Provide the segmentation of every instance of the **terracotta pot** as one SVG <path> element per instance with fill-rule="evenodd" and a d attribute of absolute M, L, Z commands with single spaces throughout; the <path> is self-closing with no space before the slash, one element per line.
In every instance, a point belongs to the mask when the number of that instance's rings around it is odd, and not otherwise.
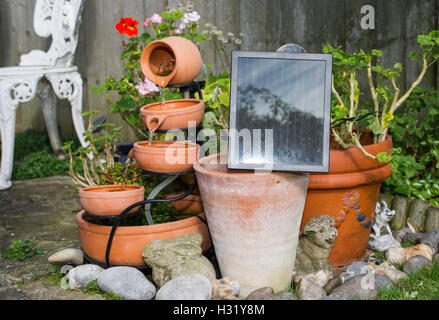
<path fill-rule="evenodd" d="M 202 247 L 204 251 L 211 247 L 211 241 L 207 225 L 201 221 L 197 216 L 167 223 L 143 226 L 121 227 L 117 227 L 112 243 L 108 262 L 112 265 L 137 266 L 145 266 L 142 256 L 142 250 L 149 241 L 157 239 L 167 239 L 190 233 L 200 233 L 203 237 L 203 242 Z M 86 221 L 83 218 L 84 211 L 83 210 L 78 213 L 76 218 L 79 229 L 79 234 L 82 248 L 88 257 L 105 264 L 105 254 L 109 237 L 112 227 L 93 224 Z M 200 216 L 205 217 L 202 213 Z"/>
<path fill-rule="evenodd" d="M 334 217 L 338 231 L 338 237 L 332 249 L 329 259 L 333 266 L 347 265 L 362 258 L 366 250 L 371 228 L 375 221 L 374 212 L 382 182 L 393 174 L 389 164 L 383 163 L 364 156 L 358 148 L 352 148 L 345 150 L 330 150 L 330 170 L 328 174 L 310 174 L 309 187 L 301 226 L 301 230 L 308 221 L 314 217 L 322 215 L 329 215 Z M 381 152 L 388 152 L 392 147 L 392 140 L 389 135 L 386 141 L 380 143 L 367 145 L 363 144 L 364 148 L 371 154 L 376 155 Z"/>
<path fill-rule="evenodd" d="M 178 212 L 185 213 L 202 213 L 203 211 L 202 201 L 200 195 L 191 194 L 186 197 L 180 200 L 171 203 L 176 209 Z M 165 195 L 165 199 L 174 198 L 180 195 L 176 194 Z"/>
<path fill-rule="evenodd" d="M 191 170 L 194 162 L 198 159 L 200 145 L 195 143 L 183 141 L 152 141 L 150 148 L 148 145 L 148 141 L 141 141 L 135 143 L 129 154 L 129 158 L 134 158 L 140 168 L 148 171 L 165 173 L 184 172 Z"/>
<path fill-rule="evenodd" d="M 141 57 L 141 67 L 145 77 L 162 87 L 172 84 L 186 84 L 190 83 L 196 78 L 200 71 L 202 66 L 202 61 L 200 52 L 195 44 L 189 40 L 182 37 L 169 37 L 162 39 L 153 41 L 146 46 Z"/>
<path fill-rule="evenodd" d="M 124 209 L 137 202 L 144 200 L 144 194 L 145 190 L 143 186 L 135 185 L 105 185 L 103 186 L 97 186 L 79 189 L 79 193 L 80 201 L 82 208 L 86 210 L 89 214 L 101 216 L 119 215 Z M 134 208 L 128 212 L 135 212 L 140 208 Z"/>
<path fill-rule="evenodd" d="M 240 170 L 227 170 L 226 164 L 218 164 L 219 155 L 213 155 L 201 159 L 195 163 L 194 167 L 209 228 L 222 276 L 230 276 L 238 280 L 240 284 L 240 296 L 245 297 L 252 291 L 265 286 L 271 286 L 276 292 L 286 289 L 291 283 L 299 234 L 299 229 L 307 191 L 309 173 L 297 174 L 276 172 L 265 174 L 257 174 Z M 227 159 L 227 155 L 223 154 L 223 159 Z"/>
<path fill-rule="evenodd" d="M 184 129 L 194 125 L 190 122 L 195 122 L 197 127 L 200 125 L 204 115 L 204 102 L 199 99 L 180 99 L 178 100 L 169 100 L 165 102 L 165 107 L 163 110 L 161 102 L 154 103 L 141 107 L 140 112 L 142 121 L 147 128 L 152 131 L 161 130 Z"/>

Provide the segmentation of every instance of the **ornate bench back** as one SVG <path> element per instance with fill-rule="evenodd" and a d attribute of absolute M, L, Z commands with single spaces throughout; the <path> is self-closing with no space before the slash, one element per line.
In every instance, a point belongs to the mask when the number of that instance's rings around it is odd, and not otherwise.
<path fill-rule="evenodd" d="M 39 36 L 44 37 L 52 36 L 52 42 L 48 51 L 44 52 L 40 50 L 34 50 L 27 54 L 22 56 L 20 65 L 36 65 L 71 66 L 78 41 L 78 34 L 84 2 L 84 0 L 37 0 L 34 13 L 34 27 L 35 31 Z"/>

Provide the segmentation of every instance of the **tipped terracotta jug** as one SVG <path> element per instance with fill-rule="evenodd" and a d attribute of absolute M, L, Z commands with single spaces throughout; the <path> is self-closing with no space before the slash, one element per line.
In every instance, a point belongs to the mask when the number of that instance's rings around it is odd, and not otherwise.
<path fill-rule="evenodd" d="M 189 40 L 182 37 L 167 37 L 162 39 L 153 41 L 146 46 L 142 54 L 141 61 L 141 67 L 145 77 L 162 87 L 172 84 L 184 84 L 191 83 L 196 77 L 201 70 L 202 62 L 201 55 L 195 44 Z"/>
<path fill-rule="evenodd" d="M 165 102 L 165 107 L 163 110 L 161 102 L 154 103 L 141 107 L 140 112 L 142 121 L 148 129 L 154 132 L 157 130 L 185 129 L 192 125 L 191 121 L 195 122 L 197 127 L 201 124 L 204 114 L 204 104 L 203 100 L 197 99 L 179 99 L 177 100 L 170 100 Z"/>

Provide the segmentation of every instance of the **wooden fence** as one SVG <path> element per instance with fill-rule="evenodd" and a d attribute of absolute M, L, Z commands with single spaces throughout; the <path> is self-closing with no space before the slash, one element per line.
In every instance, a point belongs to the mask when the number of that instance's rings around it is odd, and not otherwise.
<path fill-rule="evenodd" d="M 415 77 L 419 67 L 408 59 L 408 53 L 416 47 L 416 36 L 438 28 L 439 14 L 439 0 L 193 0 L 194 8 L 201 16 L 201 27 L 208 21 L 225 32 L 244 33 L 241 49 L 246 50 L 274 51 L 283 44 L 292 42 L 300 44 L 306 48 L 308 52 L 321 53 L 325 44 L 340 45 L 352 52 L 361 48 L 365 50 L 376 48 L 384 51 L 383 62 L 388 65 L 401 61 L 405 66 L 401 81 L 401 86 Z M 84 78 L 84 110 L 98 109 L 108 113 L 109 107 L 102 95 L 90 92 L 90 87 L 101 84 L 108 75 L 120 76 L 124 70 L 119 58 L 121 50 L 121 42 L 126 36 L 118 34 L 114 27 L 121 17 L 131 16 L 142 22 L 154 13 L 163 11 L 167 7 L 176 7 L 179 1 L 171 0 L 86 0 L 75 62 Z M 34 33 L 32 21 L 35 0 L 0 0 L 0 67 L 18 65 L 20 55 L 34 49 L 47 50 L 51 39 L 41 39 Z M 45 129 L 38 98 L 32 102 L 21 105 L 17 112 L 17 132 L 30 128 Z M 74 132 L 68 104 L 60 101 L 58 108 L 60 129 L 62 134 Z M 211 43 L 202 46 L 203 61 L 212 64 L 214 72 L 226 71 Z M 360 23 L 362 15 L 360 11 L 362 6 L 368 4 L 375 8 L 376 21 L 375 30 L 362 30 Z M 431 69 L 422 86 L 437 87 L 438 73 L 436 67 Z M 121 141 L 129 141 L 135 139 L 128 128 L 124 128 Z M 111 115 L 108 120 L 123 124 L 118 115 Z"/>

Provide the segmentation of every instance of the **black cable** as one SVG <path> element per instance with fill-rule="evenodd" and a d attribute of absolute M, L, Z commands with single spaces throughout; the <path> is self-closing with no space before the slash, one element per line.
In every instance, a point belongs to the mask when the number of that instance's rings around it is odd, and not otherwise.
<path fill-rule="evenodd" d="M 376 113 L 377 112 L 371 112 L 369 113 L 368 113 L 359 117 L 344 118 L 340 118 L 335 120 L 332 122 L 331 123 L 331 129 L 339 126 L 346 122 L 351 121 L 358 121 L 362 120 L 367 117 L 371 115 L 375 115 Z M 383 113 L 379 112 L 378 113 L 380 115 Z M 339 122 L 341 123 L 338 123 Z"/>

